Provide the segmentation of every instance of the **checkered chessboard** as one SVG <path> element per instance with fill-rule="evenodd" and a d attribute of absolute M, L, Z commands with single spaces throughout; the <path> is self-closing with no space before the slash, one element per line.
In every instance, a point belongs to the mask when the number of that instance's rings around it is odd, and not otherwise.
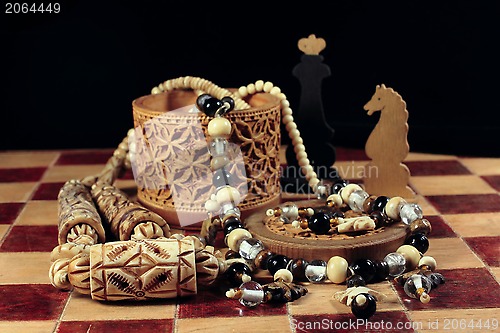
<path fill-rule="evenodd" d="M 100 303 L 75 292 L 61 292 L 50 284 L 48 276 L 50 250 L 57 245 L 57 193 L 66 180 L 97 173 L 111 155 L 112 149 L 100 150 L 19 152 L 0 152 L 0 332 L 59 332 L 63 333 L 96 332 L 289 332 L 351 332 L 499 332 L 500 306 L 500 158 L 480 158 L 410 153 L 405 163 L 411 171 L 411 186 L 419 196 L 419 202 L 433 227 L 428 254 L 438 261 L 438 269 L 447 279 L 446 284 L 431 292 L 432 301 L 428 304 L 422 304 L 406 296 L 400 287 L 387 281 L 375 284 L 373 288 L 387 295 L 385 302 L 379 302 L 377 312 L 368 323 L 357 323 L 348 307 L 331 299 L 336 291 L 344 290 L 345 286 L 329 284 L 308 285 L 309 292 L 306 296 L 292 303 L 281 305 L 266 304 L 252 309 L 245 308 L 236 301 L 225 298 L 223 290 L 202 290 L 193 298 L 137 303 Z M 344 178 L 357 181 L 355 170 L 365 164 L 367 159 L 363 151 L 338 148 L 338 160 L 335 164 Z M 117 181 L 118 186 L 134 196 L 135 188 L 133 176 L 129 172 Z"/>

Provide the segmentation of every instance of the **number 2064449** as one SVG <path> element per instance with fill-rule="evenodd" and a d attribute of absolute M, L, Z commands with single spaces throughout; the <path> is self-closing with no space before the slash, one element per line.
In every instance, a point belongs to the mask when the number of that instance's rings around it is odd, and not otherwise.
<path fill-rule="evenodd" d="M 41 13 L 56 14 L 61 11 L 61 7 L 60 3 L 16 3 L 7 2 L 5 5 L 5 14 L 28 14 Z"/>

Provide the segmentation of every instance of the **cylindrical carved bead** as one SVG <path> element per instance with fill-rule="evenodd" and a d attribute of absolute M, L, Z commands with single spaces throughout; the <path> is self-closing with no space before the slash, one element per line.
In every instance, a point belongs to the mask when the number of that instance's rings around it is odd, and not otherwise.
<path fill-rule="evenodd" d="M 68 235 L 74 226 L 81 225 L 87 225 L 92 237 L 94 230 L 97 235 L 98 242 L 105 243 L 105 231 L 102 225 L 100 216 L 92 200 L 90 192 L 86 186 L 78 180 L 68 180 L 63 186 L 58 194 L 59 210 L 59 230 L 58 241 L 60 245 L 68 242 Z"/>
<path fill-rule="evenodd" d="M 195 252 L 192 239 L 188 238 L 180 240 L 161 238 L 153 240 L 129 241 L 122 241 L 92 246 L 90 252 L 90 285 L 92 298 L 98 300 L 143 300 L 155 298 L 174 298 L 180 296 L 194 295 L 197 291 Z"/>
<path fill-rule="evenodd" d="M 69 260 L 70 259 L 64 258 L 62 259 L 58 259 L 53 262 L 49 270 L 49 278 L 53 286 L 62 290 L 70 290 L 72 287 L 68 280 L 68 275 L 67 277 Z"/>
<path fill-rule="evenodd" d="M 82 253 L 76 256 L 69 262 L 68 269 L 68 279 L 71 284 L 75 290 L 82 294 L 90 294 L 90 255 Z"/>
<path fill-rule="evenodd" d="M 117 238 L 121 240 L 129 240 L 135 227 L 139 224 L 151 222 L 156 224 L 162 229 L 164 237 L 170 237 L 170 228 L 166 221 L 159 215 L 147 209 L 138 203 L 131 201 L 125 193 L 113 185 L 98 182 L 92 186 L 91 192 L 93 197 L 105 219 L 109 223 L 112 234 Z"/>
<path fill-rule="evenodd" d="M 196 278 L 199 285 L 207 286 L 212 284 L 216 279 L 218 275 L 219 271 L 219 263 L 217 258 L 213 254 L 206 250 L 202 250 L 196 253 Z"/>
<path fill-rule="evenodd" d="M 53 249 L 50 256 L 51 262 L 53 262 L 59 259 L 66 259 L 71 260 L 75 256 L 79 254 L 84 253 L 88 254 L 90 249 L 89 245 L 70 243 L 66 243 L 58 246 Z"/>

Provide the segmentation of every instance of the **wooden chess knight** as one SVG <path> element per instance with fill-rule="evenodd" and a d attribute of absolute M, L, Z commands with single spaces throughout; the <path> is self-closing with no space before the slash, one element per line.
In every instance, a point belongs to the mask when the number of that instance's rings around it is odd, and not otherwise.
<path fill-rule="evenodd" d="M 382 84 L 376 86 L 376 90 L 370 101 L 365 104 L 364 108 L 369 116 L 378 111 L 381 112 L 380 119 L 368 138 L 365 147 L 366 154 L 372 160 L 365 166 L 365 173 L 364 184 L 366 191 L 375 195 L 399 196 L 411 200 L 415 198 L 415 193 L 408 185 L 410 174 L 409 169 L 402 162 L 409 153 L 409 145 L 407 140 L 408 126 L 407 121 L 408 117 L 408 113 L 405 102 L 399 94 L 391 88 Z"/>

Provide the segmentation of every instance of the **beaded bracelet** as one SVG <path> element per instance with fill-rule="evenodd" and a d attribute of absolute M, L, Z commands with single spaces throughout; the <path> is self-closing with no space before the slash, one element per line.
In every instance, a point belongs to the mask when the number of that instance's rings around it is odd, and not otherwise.
<path fill-rule="evenodd" d="M 432 230 L 428 220 L 424 219 L 421 208 L 415 204 L 408 203 L 398 196 L 394 198 L 370 196 L 358 184 L 349 184 L 344 181 L 337 183 L 333 186 L 333 194 L 326 199 L 326 207 L 339 209 L 329 214 L 322 212 L 317 214 L 313 208 L 298 207 L 291 202 L 266 212 L 267 216 L 275 216 L 287 223 L 291 223 L 321 234 L 328 232 L 334 219 L 338 219 L 341 206 L 346 203 L 354 212 L 368 211 L 373 225 L 381 226 L 386 223 L 401 220 L 413 230 L 403 245 L 394 252 L 387 254 L 383 260 L 375 262 L 369 259 L 360 259 L 349 265 L 346 259 L 336 255 L 327 262 L 320 260 L 307 261 L 301 258 L 294 259 L 266 250 L 264 244 L 253 236 L 244 226 L 237 206 L 240 201 L 240 194 L 235 188 L 229 185 L 230 174 L 223 166 L 213 168 L 216 193 L 206 202 L 206 207 L 210 214 L 221 212 L 219 216 L 225 236 L 225 242 L 229 249 L 226 259 L 238 257 L 245 259 L 247 263 L 238 263 L 231 266 L 229 280 L 233 288 L 226 293 L 227 297 L 237 299 L 245 306 L 252 307 L 271 300 L 292 301 L 305 294 L 306 289 L 299 289 L 292 283 L 293 279 L 318 283 L 329 280 L 334 283 L 347 283 L 348 290 L 337 298 L 351 306 L 353 314 L 359 318 L 368 318 L 375 313 L 377 293 L 363 286 L 377 279 L 383 280 L 389 277 L 399 277 L 408 269 L 419 268 L 404 281 L 404 290 L 410 297 L 417 298 L 424 303 L 430 300 L 429 291 L 444 281 L 441 275 L 433 272 L 436 267 L 436 261 L 431 257 L 421 255 L 427 251 L 429 243 L 426 235 Z M 197 103 L 198 108 L 210 116 L 215 116 L 208 124 L 208 134 L 213 142 L 225 142 L 231 133 L 231 124 L 223 115 L 235 108 L 229 97 L 219 100 L 207 94 L 198 96 Z M 244 278 L 251 275 L 251 266 L 269 271 L 277 284 L 272 288 Z M 213 159 L 223 157 L 226 151 L 222 150 L 210 150 Z"/>

